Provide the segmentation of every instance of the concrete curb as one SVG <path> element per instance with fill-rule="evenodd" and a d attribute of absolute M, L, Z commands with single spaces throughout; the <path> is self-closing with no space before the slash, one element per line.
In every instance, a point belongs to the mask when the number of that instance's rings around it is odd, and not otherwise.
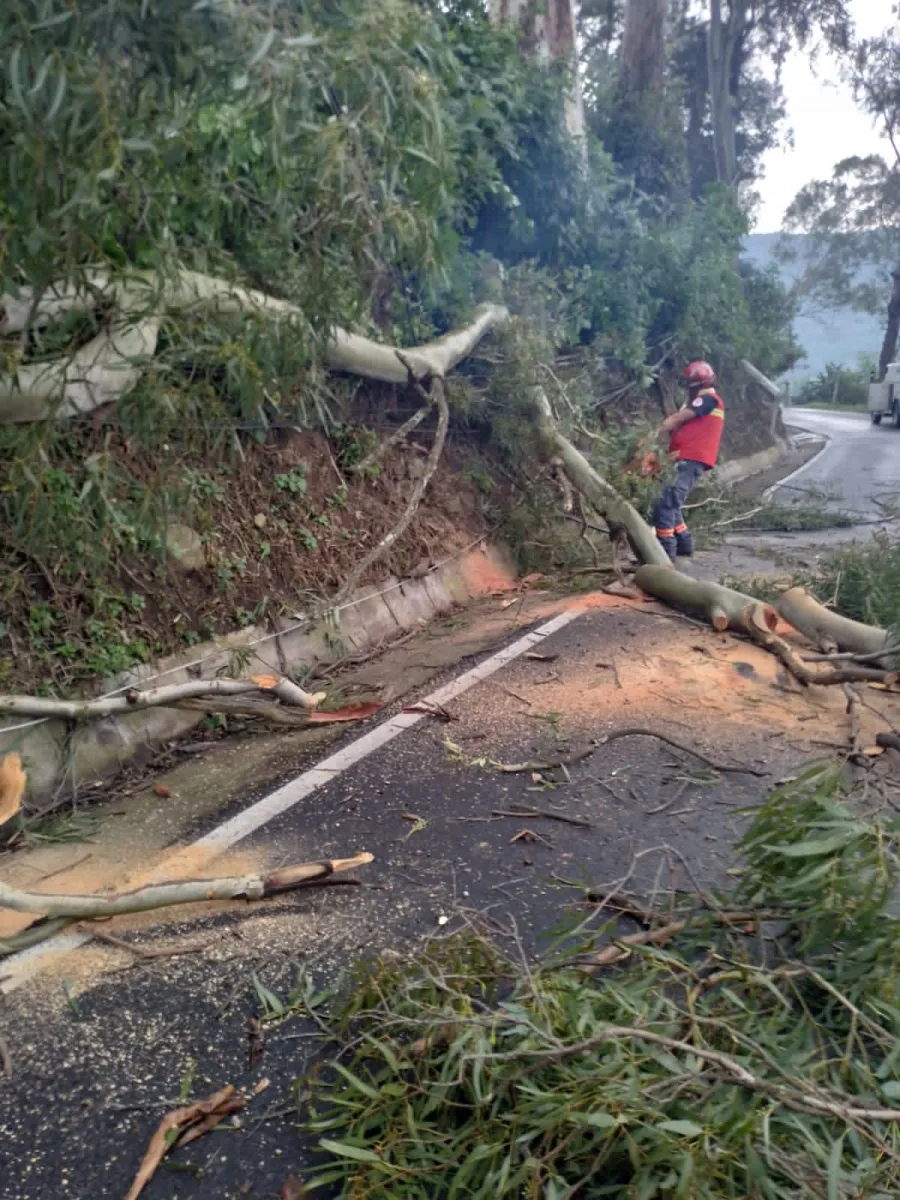
<path fill-rule="evenodd" d="M 252 626 L 109 679 L 101 690 L 102 694 L 138 687 L 164 674 L 167 685 L 232 673 L 242 678 L 255 674 L 285 673 L 339 660 L 346 653 L 361 653 L 474 599 L 511 585 L 516 575 L 511 556 L 503 546 L 493 545 L 467 551 L 438 565 L 422 577 L 403 581 L 390 577 L 377 587 L 363 589 L 333 618 L 311 626 L 274 621 L 272 627 Z M 147 755 L 161 744 L 185 735 L 205 719 L 203 714 L 175 709 L 154 708 L 74 726 L 56 719 L 26 721 L 7 717 L 0 726 L 0 756 L 14 750 L 20 754 L 29 778 L 29 797 L 40 799 L 60 788 L 93 783 L 108 777 L 133 759 Z"/>
<path fill-rule="evenodd" d="M 790 451 L 789 442 L 780 440 L 774 445 L 749 456 L 729 461 L 716 468 L 715 478 L 725 484 L 732 484 L 744 481 L 777 465 Z"/>

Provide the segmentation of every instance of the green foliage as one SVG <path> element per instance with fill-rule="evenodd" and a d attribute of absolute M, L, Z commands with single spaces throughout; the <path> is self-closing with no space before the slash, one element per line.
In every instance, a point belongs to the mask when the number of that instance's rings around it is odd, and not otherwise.
<path fill-rule="evenodd" d="M 834 404 L 843 407 L 853 407 L 866 408 L 870 378 L 875 363 L 863 361 L 855 369 L 843 367 L 833 362 L 827 364 L 824 370 L 804 384 L 796 398 L 796 403 L 821 406 Z"/>
<path fill-rule="evenodd" d="M 98 266 L 118 277 L 137 267 L 163 277 L 185 267 L 229 278 L 295 302 L 304 318 L 280 327 L 257 315 L 164 317 L 157 354 L 106 430 L 87 421 L 0 429 L 2 556 L 19 614 L 61 589 L 65 625 L 88 620 L 92 588 L 120 591 L 136 559 L 149 574 L 164 574 L 166 525 L 193 520 L 213 548 L 231 497 L 227 472 L 254 440 L 279 430 L 331 427 L 338 468 L 353 471 L 372 454 L 374 434 L 350 425 L 351 390 L 326 379 L 320 351 L 335 323 L 399 344 L 422 341 L 460 322 L 483 294 L 505 298 L 520 320 L 452 389 L 458 421 L 490 430 L 509 457 L 522 464 L 531 449 L 522 400 L 562 349 L 578 364 L 563 380 L 574 409 L 559 412 L 570 427 L 593 426 L 606 375 L 647 388 L 661 354 L 709 354 L 722 366 L 744 355 L 769 371 L 790 360 L 789 303 L 770 278 L 738 265 L 745 220 L 731 193 L 714 187 L 691 200 L 668 173 L 644 187 L 614 148 L 591 139 L 586 162 L 566 132 L 562 112 L 567 73 L 523 57 L 513 32 L 492 28 L 478 0 L 426 6 L 411 0 L 343 0 L 267 10 L 251 5 L 183 4 L 173 0 L 98 0 L 94 7 L 46 0 L 12 0 L 0 14 L 0 216 L 0 291 L 77 282 Z M 0 341 L 0 371 L 68 352 L 92 337 L 109 315 L 101 310 Z M 218 555 L 216 585 L 227 593 L 255 570 L 247 548 Z M 589 95 L 595 131 L 614 129 L 614 91 Z M 303 497 L 303 475 L 279 471 L 276 504 Z M 312 552 L 322 538 L 312 512 L 296 527 L 299 543 Z M 618 449 L 600 447 L 615 473 Z"/>
<path fill-rule="evenodd" d="M 665 948 L 637 948 L 625 966 L 597 981 L 568 965 L 593 952 L 594 937 L 537 966 L 506 955 L 474 930 L 432 945 L 412 962 L 377 962 L 357 968 L 332 1024 L 346 1050 L 309 1081 L 314 1095 L 308 1129 L 328 1159 L 312 1186 L 331 1186 L 339 1196 L 554 1196 L 682 1197 L 686 1200 L 852 1196 L 886 1199 L 900 1187 L 898 1124 L 868 1111 L 895 1106 L 900 928 L 888 909 L 898 881 L 895 823 L 859 819 L 846 805 L 839 769 L 825 763 L 775 791 L 753 815 L 741 844 L 741 879 L 734 891 L 693 905 L 675 891 L 665 896 L 656 920 L 685 920 L 685 929 Z M 617 921 L 610 911 L 596 910 L 595 930 L 608 915 L 607 932 Z"/>

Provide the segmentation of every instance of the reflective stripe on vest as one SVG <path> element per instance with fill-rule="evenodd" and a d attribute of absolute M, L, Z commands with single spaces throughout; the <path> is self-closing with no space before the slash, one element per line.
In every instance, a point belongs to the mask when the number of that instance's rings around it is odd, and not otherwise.
<path fill-rule="evenodd" d="M 711 395 L 716 399 L 717 407 L 710 413 L 687 422 L 672 433 L 670 443 L 670 452 L 674 454 L 681 460 L 696 461 L 711 469 L 716 465 L 724 427 L 725 410 L 722 400 L 713 389 L 704 389 L 697 396 Z"/>

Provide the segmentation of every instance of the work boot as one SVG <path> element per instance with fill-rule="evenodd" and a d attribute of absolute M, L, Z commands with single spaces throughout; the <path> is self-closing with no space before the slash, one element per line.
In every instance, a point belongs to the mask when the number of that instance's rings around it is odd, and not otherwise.
<path fill-rule="evenodd" d="M 689 530 L 685 529 L 675 533 L 676 550 L 677 556 L 689 558 L 693 556 L 694 551 L 694 547 L 692 535 Z"/>
<path fill-rule="evenodd" d="M 663 535 L 657 534 L 657 540 L 665 551 L 671 561 L 674 563 L 678 552 L 676 540 L 674 535 Z"/>

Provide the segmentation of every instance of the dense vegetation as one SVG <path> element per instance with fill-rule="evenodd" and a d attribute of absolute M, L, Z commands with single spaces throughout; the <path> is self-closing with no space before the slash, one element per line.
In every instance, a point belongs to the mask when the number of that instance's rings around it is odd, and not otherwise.
<path fill-rule="evenodd" d="M 474 924 L 453 940 L 437 940 L 412 963 L 385 960 L 359 969 L 331 1026 L 340 1044 L 333 1068 L 311 1077 L 314 1113 L 305 1124 L 329 1159 L 316 1180 L 331 1196 L 607 1197 L 706 1200 L 853 1196 L 887 1200 L 900 1186 L 896 1070 L 900 944 L 894 907 L 897 882 L 896 817 L 861 818 L 847 798 L 839 767 L 821 764 L 775 792 L 755 812 L 739 847 L 738 881 L 725 893 L 687 895 L 659 887 L 667 847 L 661 848 L 651 910 L 615 882 L 594 889 L 552 956 L 526 966 L 521 946 L 506 953 Z M 605 934 L 622 937 L 621 913 L 638 923 L 637 943 L 596 951 Z"/>
<path fill-rule="evenodd" d="M 234 472 L 249 447 L 291 429 L 325 429 L 353 419 L 353 386 L 325 375 L 321 347 L 335 322 L 399 344 L 416 343 L 463 320 L 476 300 L 502 291 L 519 315 L 512 358 L 526 342 L 545 364 L 566 349 L 579 421 L 591 423 L 623 381 L 646 389 L 661 369 L 685 355 L 709 354 L 725 370 L 743 355 L 773 373 L 791 362 L 790 304 L 774 278 L 739 259 L 747 221 L 732 187 L 717 181 L 701 127 L 680 133 L 683 112 L 704 107 L 704 79 L 695 80 L 683 57 L 703 26 L 686 14 L 677 26 L 655 126 L 666 132 L 660 171 L 647 169 L 659 143 L 649 137 L 627 144 L 615 136 L 636 104 L 617 84 L 619 67 L 608 38 L 590 41 L 587 156 L 565 131 L 562 100 L 567 72 L 523 58 L 514 32 L 492 29 L 477 0 L 431 5 L 406 0 L 318 2 L 276 8 L 136 0 L 59 5 L 53 0 L 17 0 L 0 14 L 0 139 L 0 290 L 47 289 L 85 279 L 97 265 L 121 276 L 137 268 L 165 277 L 184 266 L 239 281 L 296 302 L 305 319 L 277 328 L 260 318 L 164 318 L 159 351 L 137 387 L 114 409 L 87 419 L 0 428 L 4 630 L 0 673 L 10 676 L 29 643 L 90 671 L 126 666 L 167 646 L 165 532 L 173 520 L 198 527 L 211 546 L 211 584 L 227 601 L 200 626 L 183 616 L 179 636 L 193 638 L 233 624 L 247 558 L 272 552 L 269 539 L 239 551 L 215 536 L 217 510 L 247 508 L 234 489 Z M 5 373 L 82 345 L 105 318 L 101 310 L 0 342 Z M 489 363 L 450 397 L 464 421 L 516 436 L 511 401 Z M 749 174 L 761 148 L 747 127 L 738 142 Z M 311 511 L 285 527 L 309 530 Z M 749 85 L 743 121 L 756 118 Z"/>

